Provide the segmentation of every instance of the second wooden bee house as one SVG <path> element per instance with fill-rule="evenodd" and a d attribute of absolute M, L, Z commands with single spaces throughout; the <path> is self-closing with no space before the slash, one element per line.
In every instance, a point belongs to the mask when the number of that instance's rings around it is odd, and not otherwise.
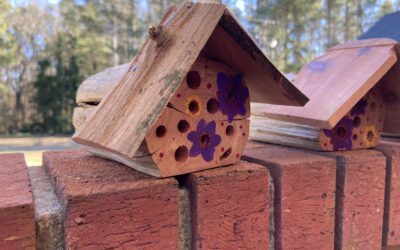
<path fill-rule="evenodd" d="M 245 147 L 249 132 L 250 100 L 265 103 L 288 105 L 303 105 L 309 100 L 287 80 L 265 56 L 246 32 L 237 22 L 224 5 L 212 3 L 203 4 L 186 2 L 177 7 L 170 8 L 159 25 L 148 30 L 150 36 L 129 67 L 128 71 L 105 97 L 74 135 L 73 139 L 98 155 L 119 161 L 140 171 L 159 177 L 171 176 L 234 163 L 238 161 Z"/>
<path fill-rule="evenodd" d="M 400 48 L 396 41 L 389 39 L 370 39 L 351 42 L 335 46 L 319 57 L 304 66 L 299 73 L 294 82 L 297 87 L 310 97 L 310 101 L 303 107 L 289 107 L 258 104 L 252 105 L 252 115 L 251 138 L 256 140 L 318 150 L 331 151 L 368 148 L 375 147 L 378 143 L 382 132 L 400 134 L 400 107 L 398 97 L 400 93 L 400 64 L 398 60 L 400 53 Z"/>

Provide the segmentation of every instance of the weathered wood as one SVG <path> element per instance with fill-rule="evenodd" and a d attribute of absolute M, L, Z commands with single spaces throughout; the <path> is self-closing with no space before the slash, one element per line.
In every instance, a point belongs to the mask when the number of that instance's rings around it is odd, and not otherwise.
<path fill-rule="evenodd" d="M 337 124 L 333 129 L 322 129 L 318 127 L 293 123 L 266 117 L 260 112 L 262 104 L 258 104 L 252 103 L 252 111 L 250 133 L 250 138 L 254 140 L 315 150 L 330 151 L 369 148 L 377 146 L 381 135 L 385 114 L 385 107 L 383 101 L 377 88 L 372 90 L 353 107 Z"/>
<path fill-rule="evenodd" d="M 303 66 L 295 81 L 295 85 L 305 93 L 311 100 L 303 107 L 288 107 L 277 105 L 267 105 L 262 112 L 276 118 L 292 122 L 300 123 L 322 128 L 333 128 L 339 121 L 370 89 L 376 85 L 379 81 L 397 61 L 397 57 L 394 48 L 394 42 L 387 39 L 375 39 L 371 41 L 357 41 L 350 44 L 346 44 L 335 47 L 322 56 Z"/>
<path fill-rule="evenodd" d="M 108 68 L 96 74 L 91 76 L 81 83 L 78 89 L 76 97 L 76 102 L 78 105 L 87 104 L 93 104 L 97 105 L 105 96 L 117 83 L 122 77 L 129 69 L 129 62 L 115 67 Z"/>
<path fill-rule="evenodd" d="M 245 118 L 249 116 L 249 107 L 248 90 L 244 83 L 245 79 L 258 79 L 250 86 L 257 86 L 258 90 L 268 89 L 270 93 L 264 95 L 256 94 L 258 100 L 300 105 L 307 101 L 306 97 L 300 92 L 278 71 L 272 65 L 264 55 L 255 53 L 256 45 L 244 48 L 239 45 L 230 45 L 236 43 L 225 30 L 217 26 L 225 21 L 220 18 L 228 13 L 224 5 L 218 4 L 183 3 L 179 7 L 170 9 L 159 25 L 149 29 L 150 37 L 130 65 L 127 72 L 94 110 L 76 132 L 73 139 L 99 155 L 117 160 L 144 172 L 143 168 L 149 168 L 148 173 L 158 176 L 169 176 L 232 163 L 238 160 L 247 140 L 248 132 L 248 122 Z M 155 157 L 156 150 L 149 150 L 156 167 L 147 158 L 151 155 L 137 156 L 138 148 L 162 118 L 163 112 L 176 111 L 180 117 L 183 113 L 192 117 L 188 121 L 193 129 L 202 125 L 227 121 L 243 130 L 242 135 L 229 137 L 239 139 L 222 140 L 221 145 L 229 146 L 230 151 L 218 157 L 207 153 L 207 157 L 201 154 L 206 162 L 197 159 L 198 163 L 184 168 L 179 167 L 186 162 L 170 155 L 180 155 L 176 151 L 184 146 L 183 141 L 180 146 L 163 141 L 166 146 L 164 159 L 173 159 L 168 162 Z M 227 47 L 236 49 L 237 54 L 228 55 L 222 63 L 203 61 L 201 66 L 209 83 L 202 83 L 202 89 L 198 90 L 199 99 L 204 105 L 196 108 L 209 112 L 198 117 L 193 117 L 197 111 L 188 110 L 191 102 L 183 102 L 176 96 L 186 81 L 192 67 L 206 44 L 208 48 L 223 50 Z M 231 92 L 224 93 L 232 104 L 221 105 L 220 97 L 216 98 L 216 80 L 223 71 L 228 83 L 240 81 L 239 88 L 245 88 L 245 92 L 239 90 L 240 94 L 231 96 Z M 241 55 L 247 55 L 246 67 L 236 69 L 236 63 Z M 246 92 L 245 107 L 236 107 L 234 101 Z M 224 37 L 225 44 L 216 44 L 208 41 L 210 37 Z M 215 114 L 207 109 L 209 101 L 214 101 Z M 240 111 L 233 115 L 226 111 L 233 108 Z M 170 119 L 175 129 L 179 120 Z M 216 131 L 222 135 L 222 128 L 217 127 Z M 182 91 L 181 96 L 190 92 Z M 253 67 L 258 67 L 259 71 L 255 71 Z M 228 65 L 234 70 L 227 70 Z M 247 54 L 252 53 L 253 59 Z M 148 149 L 153 148 L 147 143 Z M 160 146 L 160 141 L 154 143 Z M 171 154 L 171 149 L 176 153 Z M 186 100 L 191 97 L 185 96 Z"/>

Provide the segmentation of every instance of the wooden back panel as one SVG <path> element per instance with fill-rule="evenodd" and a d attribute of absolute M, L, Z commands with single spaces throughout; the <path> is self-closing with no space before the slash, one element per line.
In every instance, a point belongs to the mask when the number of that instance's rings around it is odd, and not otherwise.
<path fill-rule="evenodd" d="M 384 125 L 383 132 L 393 134 L 400 134 L 400 61 L 397 62 L 382 79 L 378 86 L 382 96 L 384 104 L 386 108 L 386 112 Z M 397 53 L 397 57 L 400 58 L 400 44 L 397 44 L 396 49 Z"/>

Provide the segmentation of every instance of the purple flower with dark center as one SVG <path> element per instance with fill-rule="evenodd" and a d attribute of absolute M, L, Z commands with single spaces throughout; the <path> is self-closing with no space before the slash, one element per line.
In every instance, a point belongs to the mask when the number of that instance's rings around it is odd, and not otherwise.
<path fill-rule="evenodd" d="M 189 156 L 193 157 L 197 156 L 201 154 L 204 160 L 208 162 L 212 161 L 215 150 L 215 147 L 219 145 L 221 141 L 221 137 L 217 134 L 215 134 L 216 128 L 216 122 L 212 121 L 207 124 L 204 119 L 201 119 L 197 126 L 197 130 L 193 131 L 189 133 L 187 138 L 193 143 L 191 149 L 190 147 Z"/>
<path fill-rule="evenodd" d="M 351 110 L 350 114 L 353 116 L 355 116 L 365 114 L 365 108 L 366 108 L 368 103 L 366 99 L 361 99 Z"/>
<path fill-rule="evenodd" d="M 248 88 L 242 85 L 242 74 L 237 74 L 233 77 L 225 74 L 220 71 L 217 76 L 217 85 L 218 89 L 217 94 L 219 101 L 219 107 L 222 113 L 228 116 L 228 121 L 231 122 L 236 115 L 246 115 L 246 109 L 245 105 L 247 100 L 249 97 L 249 93 Z"/>
<path fill-rule="evenodd" d="M 324 132 L 326 136 L 330 138 L 330 143 L 333 147 L 333 151 L 337 151 L 341 149 L 351 149 L 352 147 L 352 136 L 353 124 L 353 120 L 351 119 L 347 116 L 344 116 L 333 129 L 323 129 L 323 133 Z"/>

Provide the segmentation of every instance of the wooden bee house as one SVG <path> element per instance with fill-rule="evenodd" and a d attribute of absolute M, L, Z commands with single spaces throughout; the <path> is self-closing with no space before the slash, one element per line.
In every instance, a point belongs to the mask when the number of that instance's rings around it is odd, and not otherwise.
<path fill-rule="evenodd" d="M 309 100 L 287 80 L 269 61 L 224 5 L 212 3 L 204 4 L 186 2 L 177 7 L 170 8 L 158 26 L 149 28 L 150 36 L 130 65 L 129 69 L 116 85 L 105 97 L 74 135 L 73 139 L 98 155 L 119 161 L 140 171 L 159 177 L 171 176 L 234 163 L 238 161 L 244 149 L 249 133 L 250 99 L 263 103 L 290 105 L 303 105 Z"/>
<path fill-rule="evenodd" d="M 400 52 L 399 45 L 392 39 L 370 39 L 346 43 L 329 49 L 327 53 L 305 65 L 301 70 L 293 83 L 311 99 L 304 107 L 288 107 L 256 104 L 252 105 L 252 116 L 251 139 L 311 149 L 329 151 L 368 148 L 377 146 L 382 132 L 400 133 L 400 114 L 398 97 L 400 93 L 400 66 L 398 59 Z"/>

